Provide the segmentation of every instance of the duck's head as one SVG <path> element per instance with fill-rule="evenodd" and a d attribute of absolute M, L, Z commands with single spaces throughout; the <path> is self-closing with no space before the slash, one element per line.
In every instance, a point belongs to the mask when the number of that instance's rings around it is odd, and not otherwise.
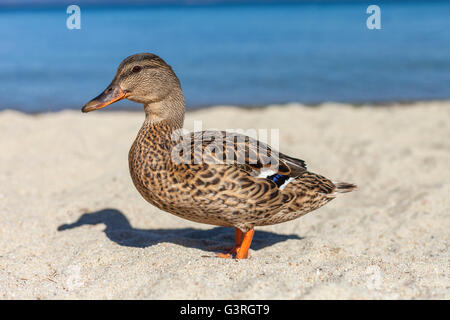
<path fill-rule="evenodd" d="M 143 104 L 147 115 L 150 114 L 157 117 L 164 118 L 174 114 L 184 113 L 184 98 L 179 81 L 172 69 L 165 61 L 156 55 L 149 53 L 141 53 L 127 57 L 119 66 L 115 76 L 110 85 L 99 95 L 86 104 L 82 109 L 82 112 L 89 112 L 103 108 L 115 102 L 126 98 L 131 101 Z"/>

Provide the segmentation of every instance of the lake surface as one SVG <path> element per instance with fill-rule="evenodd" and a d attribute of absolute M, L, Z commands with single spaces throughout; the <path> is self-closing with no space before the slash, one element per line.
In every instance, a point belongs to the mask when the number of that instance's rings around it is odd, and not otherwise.
<path fill-rule="evenodd" d="M 243 5 L 115 7 L 81 7 L 81 30 L 66 29 L 67 8 L 27 9 L 0 9 L 0 109 L 10 108 L 33 112 L 78 108 L 102 91 L 111 81 L 121 60 L 129 55 L 140 52 L 152 52 L 159 55 L 174 68 L 181 81 L 189 107 L 207 106 L 216 104 L 259 105 L 288 102 L 317 103 L 327 101 L 352 102 L 377 102 L 450 98 L 450 2 L 400 2 L 379 3 L 381 10 L 381 30 L 369 30 L 366 25 L 368 3 L 283 4 L 275 5 Z M 129 102 L 120 102 L 120 107 L 137 106 Z"/>

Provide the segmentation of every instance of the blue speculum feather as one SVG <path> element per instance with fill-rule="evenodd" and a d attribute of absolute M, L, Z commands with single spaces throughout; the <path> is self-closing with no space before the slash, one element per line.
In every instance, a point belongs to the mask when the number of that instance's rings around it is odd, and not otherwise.
<path fill-rule="evenodd" d="M 276 183 L 278 187 L 282 186 L 289 178 L 289 176 L 280 174 L 273 174 L 275 175 L 268 176 L 267 179 L 271 180 Z"/>

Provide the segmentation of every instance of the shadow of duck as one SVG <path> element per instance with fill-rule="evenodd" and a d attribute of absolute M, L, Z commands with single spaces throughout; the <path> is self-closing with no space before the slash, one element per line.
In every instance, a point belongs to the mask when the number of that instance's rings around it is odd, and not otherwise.
<path fill-rule="evenodd" d="M 101 223 L 106 225 L 104 232 L 110 240 L 122 246 L 144 248 L 164 242 L 168 242 L 188 247 L 195 248 L 207 251 L 215 251 L 226 248 L 226 244 L 231 247 L 234 242 L 234 228 L 216 227 L 206 230 L 190 228 L 168 229 L 139 229 L 133 228 L 124 214 L 118 210 L 109 208 L 98 211 L 81 215 L 77 221 L 71 224 L 64 224 L 58 227 L 58 231 L 71 229 L 86 225 L 96 225 Z M 252 249 L 258 250 L 289 239 L 294 239 L 301 240 L 302 238 L 295 234 L 287 235 L 278 234 L 271 232 L 258 230 L 252 244 Z"/>

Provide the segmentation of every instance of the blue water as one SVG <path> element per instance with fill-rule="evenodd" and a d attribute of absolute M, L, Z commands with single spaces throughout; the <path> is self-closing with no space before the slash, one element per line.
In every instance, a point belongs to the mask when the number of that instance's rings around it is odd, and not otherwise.
<path fill-rule="evenodd" d="M 12 108 L 31 112 L 78 108 L 105 88 L 113 77 L 117 66 L 125 56 L 140 52 L 153 52 L 165 59 L 174 69 L 181 81 L 189 107 L 204 106 L 217 104 L 262 105 L 270 103 L 297 101 L 307 103 L 330 101 L 352 102 L 417 100 L 422 99 L 450 99 L 450 2 L 399 2 L 380 3 L 382 30 L 370 30 L 366 28 L 366 9 L 369 3 L 331 3 L 319 4 L 182 6 L 166 7 L 156 6 L 127 8 L 121 7 L 103 8 L 81 7 L 81 30 L 67 30 L 66 25 L 67 15 L 64 8 L 17 10 L 0 10 L 0 109 Z M 132 106 L 130 102 L 121 102 L 119 107 Z"/>

